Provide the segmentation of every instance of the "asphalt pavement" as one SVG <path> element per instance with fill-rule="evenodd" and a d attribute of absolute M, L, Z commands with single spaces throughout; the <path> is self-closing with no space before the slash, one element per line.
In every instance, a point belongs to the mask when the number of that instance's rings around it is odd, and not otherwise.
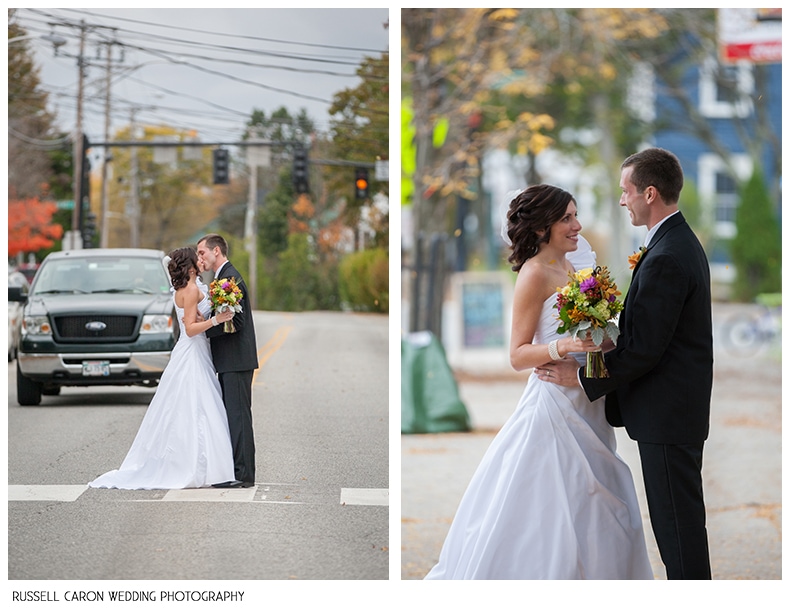
<path fill-rule="evenodd" d="M 704 451 L 703 479 L 713 580 L 777 580 L 782 578 L 782 502 L 781 451 L 782 447 L 781 350 L 780 334 L 764 335 L 755 343 L 737 334 L 736 321 L 758 313 L 756 307 L 717 303 L 714 307 L 715 362 L 710 435 Z M 401 435 L 401 579 L 408 580 L 422 579 L 435 563 L 461 497 L 479 461 L 495 435 L 514 410 L 529 374 L 504 370 L 482 374 L 464 370 L 454 370 L 460 394 L 474 426 L 471 432 Z M 636 445 L 621 428 L 617 429 L 618 452 L 629 465 L 634 476 L 643 518 L 648 550 L 656 579 L 667 579 L 649 523 Z"/>

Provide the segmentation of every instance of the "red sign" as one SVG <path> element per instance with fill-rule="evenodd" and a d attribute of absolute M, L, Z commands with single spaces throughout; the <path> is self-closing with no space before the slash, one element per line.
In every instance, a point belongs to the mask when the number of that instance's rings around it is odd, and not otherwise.
<path fill-rule="evenodd" d="M 718 25 L 720 53 L 722 62 L 727 63 L 732 63 L 740 61 L 748 61 L 754 63 L 781 63 L 781 8 L 775 9 L 723 9 L 718 9 Z"/>

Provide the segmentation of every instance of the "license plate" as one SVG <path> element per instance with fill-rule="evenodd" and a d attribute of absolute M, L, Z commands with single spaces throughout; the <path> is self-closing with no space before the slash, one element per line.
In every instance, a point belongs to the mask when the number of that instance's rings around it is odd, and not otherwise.
<path fill-rule="evenodd" d="M 83 361 L 82 372 L 83 376 L 110 376 L 110 368 L 109 361 Z"/>

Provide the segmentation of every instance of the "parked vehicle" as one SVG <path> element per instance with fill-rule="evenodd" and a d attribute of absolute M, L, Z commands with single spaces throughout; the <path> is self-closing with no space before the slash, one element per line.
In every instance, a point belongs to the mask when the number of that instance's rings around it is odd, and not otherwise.
<path fill-rule="evenodd" d="M 167 363 L 176 340 L 178 329 L 168 275 L 163 262 L 163 251 L 140 249 L 86 249 L 52 253 L 43 260 L 27 295 L 20 287 L 9 287 L 9 302 L 23 303 L 23 316 L 17 356 L 17 398 L 20 405 L 38 405 L 42 395 L 57 395 L 63 386 L 132 385 L 156 386 Z"/>
<path fill-rule="evenodd" d="M 22 305 L 18 302 L 14 302 L 8 301 L 8 362 L 12 361 L 16 356 L 19 343 L 19 333 L 22 321 Z M 20 288 L 22 293 L 26 293 L 29 288 L 29 282 L 24 274 L 15 270 L 9 270 L 8 286 Z"/>

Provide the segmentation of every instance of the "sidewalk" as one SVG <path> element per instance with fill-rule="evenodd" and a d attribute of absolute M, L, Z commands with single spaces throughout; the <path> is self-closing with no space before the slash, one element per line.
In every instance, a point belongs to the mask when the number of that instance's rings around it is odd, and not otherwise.
<path fill-rule="evenodd" d="M 731 318 L 747 310 L 739 305 L 716 305 L 714 309 L 715 361 L 710 438 L 706 444 L 703 475 L 713 579 L 781 579 L 781 349 L 778 339 L 762 346 L 756 354 L 737 354 L 720 340 Z M 436 561 L 456 508 L 470 478 L 497 431 L 512 413 L 529 375 L 503 371 L 498 376 L 476 377 L 457 371 L 459 390 L 472 420 L 473 432 L 401 436 L 401 579 L 422 579 Z M 642 511 L 649 554 L 656 579 L 665 579 L 665 572 L 658 553 L 648 519 L 636 445 L 619 427 L 616 431 L 619 452 L 633 473 Z"/>

